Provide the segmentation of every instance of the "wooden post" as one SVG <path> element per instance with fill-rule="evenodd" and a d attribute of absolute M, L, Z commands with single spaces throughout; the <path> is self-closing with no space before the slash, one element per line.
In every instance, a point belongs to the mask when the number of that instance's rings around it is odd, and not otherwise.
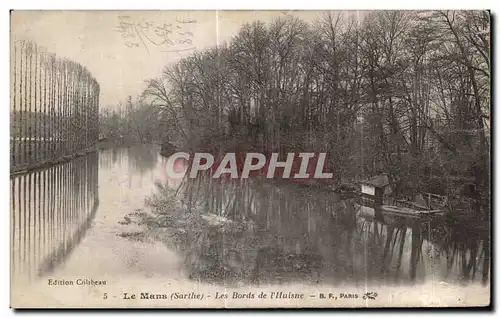
<path fill-rule="evenodd" d="M 23 63 L 23 57 L 26 53 L 26 46 L 25 42 L 21 42 L 21 61 L 20 78 L 21 76 L 20 85 L 20 93 L 21 97 L 20 106 L 21 110 L 20 115 L 20 145 L 21 151 L 20 151 L 22 159 L 21 163 L 24 165 L 26 160 L 25 135 L 25 127 L 26 121 L 25 117 L 26 109 L 26 66 L 26 56 L 24 56 L 24 66 Z"/>
<path fill-rule="evenodd" d="M 33 113 L 32 109 L 33 93 L 32 91 L 33 87 L 33 68 L 32 64 L 33 60 L 33 43 L 28 42 L 27 52 L 29 60 L 27 77 L 28 89 L 28 99 L 27 101 L 28 105 L 28 109 L 26 121 L 27 127 L 27 141 L 26 139 L 27 150 L 28 168 L 31 167 L 33 161 L 32 156 L 32 121 L 33 123 L 32 117 Z"/>
<path fill-rule="evenodd" d="M 44 58 L 44 80 L 43 91 L 44 89 L 43 96 L 44 94 L 43 101 L 43 141 L 44 154 L 43 159 L 45 161 L 49 160 L 48 159 L 48 126 L 47 109 L 48 101 L 47 97 L 48 97 L 47 91 L 48 79 L 48 55 L 45 51 Z"/>
<path fill-rule="evenodd" d="M 17 113 L 17 89 L 16 91 L 17 85 L 17 60 L 18 42 L 15 42 L 13 46 L 14 50 L 13 63 L 13 94 L 12 92 L 13 100 L 13 110 L 11 113 L 11 126 L 13 131 L 11 133 L 11 138 L 14 138 L 11 141 L 12 145 L 11 149 L 11 167 L 15 170 L 17 167 L 17 161 L 18 157 L 16 152 L 18 151 L 17 143 L 17 139 L 19 135 L 18 127 L 19 123 L 19 117 Z"/>
<path fill-rule="evenodd" d="M 37 105 L 38 99 L 38 94 L 39 96 L 38 89 L 39 85 L 37 85 L 40 80 L 38 75 L 39 63 L 38 52 L 38 48 L 39 47 L 35 46 L 35 63 L 34 86 L 35 84 L 34 91 L 34 111 L 32 115 L 34 122 L 34 131 L 33 135 L 34 141 L 33 141 L 34 154 L 33 159 L 36 164 L 39 158 L 39 153 L 38 128 L 39 119 L 38 114 L 38 109 Z"/>

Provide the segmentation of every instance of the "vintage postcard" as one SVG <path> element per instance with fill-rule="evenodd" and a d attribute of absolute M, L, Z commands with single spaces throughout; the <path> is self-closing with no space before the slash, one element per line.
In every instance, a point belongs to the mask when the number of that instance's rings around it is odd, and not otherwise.
<path fill-rule="evenodd" d="M 491 255 L 490 198 L 491 24 L 489 11 L 15 11 L 11 12 L 10 75 L 10 245 L 11 307 L 19 308 L 235 308 L 452 307 L 490 305 Z"/>

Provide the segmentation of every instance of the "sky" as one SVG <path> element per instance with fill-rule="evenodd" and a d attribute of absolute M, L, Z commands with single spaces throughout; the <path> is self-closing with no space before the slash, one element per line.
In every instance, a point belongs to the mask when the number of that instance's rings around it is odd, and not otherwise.
<path fill-rule="evenodd" d="M 13 11 L 11 15 L 11 39 L 22 40 L 31 40 L 61 57 L 68 58 L 85 66 L 99 82 L 101 90 L 100 103 L 101 107 L 117 107 L 118 103 L 125 100 L 129 94 L 134 98 L 141 93 L 145 86 L 145 80 L 160 76 L 162 70 L 165 66 L 191 54 L 196 50 L 202 50 L 230 40 L 244 24 L 257 20 L 267 22 L 283 14 L 291 14 L 310 22 L 320 17 L 325 12 L 319 11 Z"/>

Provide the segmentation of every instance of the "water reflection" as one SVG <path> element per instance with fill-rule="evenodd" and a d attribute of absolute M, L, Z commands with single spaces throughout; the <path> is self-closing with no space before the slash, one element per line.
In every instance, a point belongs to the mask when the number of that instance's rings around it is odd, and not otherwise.
<path fill-rule="evenodd" d="M 267 180 L 252 179 L 228 182 L 213 179 L 207 176 L 195 179 L 185 179 L 178 194 L 180 204 L 175 208 L 167 198 L 152 204 L 157 219 L 163 219 L 156 226 L 176 227 L 182 238 L 177 243 L 185 258 L 185 267 L 191 279 L 219 284 L 248 284 L 304 282 L 309 283 L 362 285 L 375 282 L 387 284 L 415 283 L 427 280 L 455 283 L 479 280 L 485 283 L 489 281 L 489 253 L 488 234 L 477 231 L 470 235 L 462 235 L 460 226 L 448 226 L 444 219 L 420 219 L 388 216 L 375 209 L 358 205 L 354 198 L 345 198 L 332 193 L 305 186 L 273 183 Z M 160 187 L 162 193 L 156 197 L 172 195 Z M 177 214 L 171 211 L 178 208 Z"/>
<path fill-rule="evenodd" d="M 12 277 L 30 280 L 36 277 L 49 273 L 66 259 L 84 235 L 96 211 L 98 204 L 98 153 L 93 153 L 86 156 L 77 158 L 72 161 L 56 165 L 50 168 L 12 177 L 10 181 L 11 201 L 11 271 Z"/>
<path fill-rule="evenodd" d="M 99 165 L 101 169 L 110 170 L 114 167 L 121 167 L 125 164 L 130 175 L 137 174 L 141 176 L 148 172 L 150 172 L 155 168 L 158 161 L 158 147 L 139 144 L 128 147 L 112 148 L 101 151 L 101 155 L 99 161 Z M 130 182 L 128 186 L 132 186 Z"/>
<path fill-rule="evenodd" d="M 165 177 L 157 148 L 148 146 L 137 146 L 120 149 L 110 149 L 44 170 L 11 178 L 11 251 L 12 277 L 32 278 L 49 273 L 57 267 L 65 275 L 97 276 L 106 274 L 172 277 L 177 270 L 178 255 L 182 257 L 181 275 L 196 281 L 220 284 L 311 283 L 361 285 L 376 282 L 399 284 L 420 282 L 426 280 L 453 282 L 489 281 L 489 232 L 470 228 L 468 224 L 448 224 L 443 220 L 420 220 L 386 216 L 379 210 L 359 205 L 356 200 L 305 186 L 254 179 L 234 182 L 215 180 L 206 176 L 195 179 L 185 179 L 182 183 L 167 181 L 174 189 L 160 187 L 149 201 L 154 213 L 147 216 L 148 234 L 177 249 L 178 253 L 146 243 L 136 244 L 121 233 L 139 233 L 140 228 L 123 220 L 126 214 L 143 215 L 136 210 L 144 208 L 144 200 L 154 189 L 154 182 Z M 87 259 L 92 266 L 81 266 L 81 259 Z M 101 200 L 96 218 L 96 210 L 100 193 Z M 80 247 L 67 259 L 78 243 Z"/>

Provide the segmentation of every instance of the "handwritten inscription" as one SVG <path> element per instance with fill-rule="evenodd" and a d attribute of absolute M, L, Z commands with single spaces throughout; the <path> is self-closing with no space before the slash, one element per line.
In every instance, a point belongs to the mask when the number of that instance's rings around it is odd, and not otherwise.
<path fill-rule="evenodd" d="M 197 20 L 183 19 L 174 19 L 176 21 L 156 23 L 152 21 L 135 19 L 130 16 L 122 15 L 118 17 L 118 25 L 116 28 L 116 32 L 120 33 L 125 45 L 130 48 L 140 48 L 145 49 L 149 54 L 152 47 L 160 47 L 163 52 L 177 52 L 193 50 L 197 48 L 193 44 L 193 33 L 191 27 L 197 23 Z"/>

